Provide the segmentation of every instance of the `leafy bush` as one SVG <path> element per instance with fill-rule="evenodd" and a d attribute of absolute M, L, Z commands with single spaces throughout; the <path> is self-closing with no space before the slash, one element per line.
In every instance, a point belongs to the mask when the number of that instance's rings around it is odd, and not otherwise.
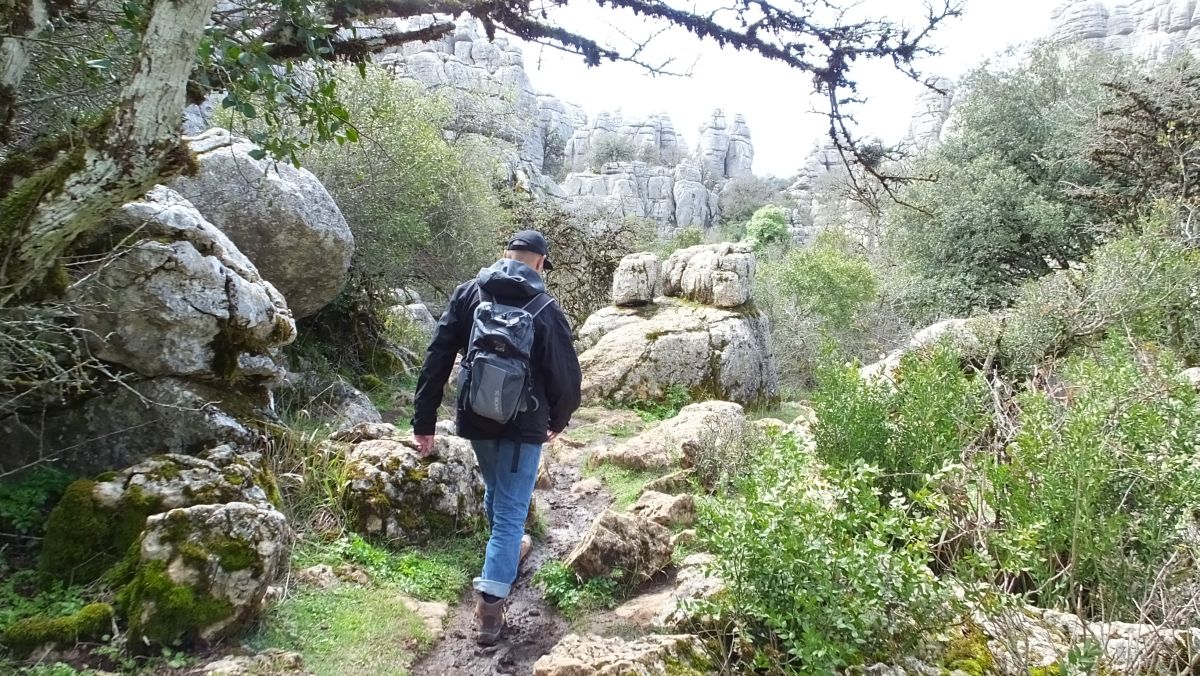
<path fill-rule="evenodd" d="M 722 223 L 733 224 L 745 224 L 761 208 L 769 204 L 781 204 L 785 202 L 783 192 L 788 186 L 788 180 L 772 177 L 742 176 L 730 179 L 722 186 L 719 197 L 719 211 Z"/>
<path fill-rule="evenodd" d="M 1067 359 L 1059 372 L 1064 384 L 1052 392 L 1034 390 L 1017 396 L 1020 430 L 1006 452 L 1006 461 L 989 465 L 987 498 L 1002 529 L 994 538 L 1005 546 L 995 548 L 998 566 L 1025 591 L 1033 592 L 1038 603 L 1107 619 L 1166 620 L 1179 608 L 1170 605 L 1180 599 L 1164 590 L 1176 578 L 1189 565 L 1177 561 L 1178 553 L 1188 551 L 1184 534 L 1200 508 L 1200 399 L 1192 386 L 1176 378 L 1180 365 L 1154 348 L 1134 350 L 1124 339 L 1113 338 L 1096 351 Z"/>
<path fill-rule="evenodd" d="M 929 542 L 937 530 L 932 519 L 914 517 L 905 499 L 881 497 L 876 489 L 877 471 L 861 465 L 827 478 L 789 434 L 769 446 L 741 488 L 741 495 L 717 500 L 702 510 L 697 530 L 703 550 L 716 554 L 715 572 L 729 584 L 726 592 L 697 610 L 734 620 L 737 628 L 733 649 L 745 666 L 764 667 L 783 673 L 833 673 L 850 665 L 907 654 L 948 619 L 949 593 L 929 570 Z"/>
<path fill-rule="evenodd" d="M 773 205 L 767 205 L 758 209 L 748 221 L 745 236 L 747 241 L 757 250 L 772 244 L 785 243 L 790 240 L 787 215 L 780 207 Z"/>
<path fill-rule="evenodd" d="M 961 88 L 968 93 L 956 113 L 954 130 L 947 139 L 914 167 L 917 174 L 937 177 L 935 181 L 913 183 L 902 196 L 919 210 L 900 205 L 892 211 L 889 247 L 916 275 L 937 280 L 940 291 L 958 291 L 956 295 L 924 296 L 921 320 L 941 315 L 960 315 L 974 307 L 1000 307 L 1022 281 L 1065 268 L 1085 254 L 1097 243 L 1096 213 L 1068 193 L 1069 186 L 1093 185 L 1098 179 L 1083 150 L 1096 118 L 1112 97 L 1102 86 L 1119 68 L 1105 56 L 1071 57 L 1054 48 L 1040 47 L 1018 65 L 1007 69 L 981 68 L 968 76 Z"/>
<path fill-rule="evenodd" d="M 581 583 L 578 577 L 563 562 L 555 560 L 545 563 L 533 577 L 533 582 L 541 588 L 547 601 L 557 608 L 567 617 L 575 617 L 587 611 L 609 608 L 615 606 L 618 584 L 616 580 L 603 577 L 591 578 L 585 583 Z"/>
<path fill-rule="evenodd" d="M 588 167 L 594 172 L 599 173 L 607 163 L 633 161 L 637 155 L 637 150 L 631 138 L 623 136 L 610 135 L 599 138 L 590 148 L 587 158 Z"/>
<path fill-rule="evenodd" d="M 692 402 L 692 398 L 686 387 L 676 384 L 668 387 L 661 398 L 653 400 L 640 400 L 625 404 L 614 402 L 609 402 L 609 408 L 627 407 L 631 409 L 645 422 L 656 422 L 668 419 L 677 415 L 682 408 Z"/>
<path fill-rule="evenodd" d="M 987 406 L 989 392 L 981 379 L 962 370 L 956 353 L 947 347 L 937 347 L 931 354 L 911 353 L 903 359 L 894 377 L 895 387 L 883 381 L 861 379 L 856 367 L 825 366 L 820 375 L 821 388 L 812 399 L 818 417 L 814 432 L 819 456 L 836 468 L 854 468 L 861 462 L 879 468 L 880 488 L 886 492 L 902 490 L 911 495 L 925 486 L 928 477 L 947 465 L 964 462 L 964 453 L 990 423 Z"/>
<path fill-rule="evenodd" d="M 27 535 L 41 531 L 49 510 L 72 480 L 69 474 L 55 467 L 42 465 L 31 469 L 23 474 L 19 478 L 0 482 L 0 530 L 19 535 Z"/>
<path fill-rule="evenodd" d="M 906 333 L 907 326 L 892 307 L 878 297 L 879 284 L 873 266 L 857 252 L 845 235 L 828 230 L 820 235 L 810 247 L 790 249 L 781 258 L 760 257 L 755 287 L 755 303 L 770 319 L 772 340 L 782 381 L 798 389 L 814 386 L 813 377 L 823 349 L 831 344 L 843 355 L 871 360 L 893 347 L 893 339 Z"/>
<path fill-rule="evenodd" d="M 1100 182 L 1084 191 L 1085 196 L 1094 200 L 1106 219 L 1118 224 L 1135 223 L 1149 213 L 1161 201 L 1179 204 L 1188 211 L 1200 207 L 1200 63 L 1187 54 L 1181 59 L 1160 67 L 1147 76 L 1122 78 L 1105 85 L 1116 98 L 1102 113 L 1088 145 L 1089 158 L 1101 178 Z M 1185 229 L 1181 233 L 1188 237 L 1196 236 Z"/>
<path fill-rule="evenodd" d="M 660 257 L 665 258 L 675 251 L 702 244 L 705 242 L 705 233 L 699 228 L 695 226 L 690 226 L 679 231 L 661 243 L 659 250 Z"/>
<path fill-rule="evenodd" d="M 1006 367 L 1014 374 L 1028 374 L 1048 357 L 1058 357 L 1074 349 L 1096 344 L 1117 327 L 1140 340 L 1162 343 L 1190 361 L 1200 358 L 1200 253 L 1165 234 L 1174 228 L 1175 219 L 1165 215 L 1163 220 L 1142 221 L 1143 234 L 1119 239 L 1098 248 L 1082 267 L 1028 283 L 1022 287 L 1011 310 L 995 319 L 1000 339 L 1001 355 Z"/>

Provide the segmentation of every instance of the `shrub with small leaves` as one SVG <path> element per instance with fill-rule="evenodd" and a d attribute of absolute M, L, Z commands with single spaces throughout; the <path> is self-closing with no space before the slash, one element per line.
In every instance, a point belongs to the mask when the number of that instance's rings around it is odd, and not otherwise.
<path fill-rule="evenodd" d="M 585 582 L 581 582 L 578 576 L 562 562 L 557 560 L 548 562 L 540 568 L 533 578 L 534 583 L 541 588 L 547 601 L 560 610 L 566 616 L 573 617 L 588 611 L 614 607 L 618 590 L 618 581 L 612 578 L 600 577 L 592 578 Z"/>
<path fill-rule="evenodd" d="M 949 619 L 950 593 L 929 569 L 929 544 L 939 529 L 932 518 L 918 516 L 903 497 L 881 495 L 876 488 L 879 471 L 860 464 L 845 472 L 826 473 L 789 435 L 782 435 L 767 448 L 737 495 L 715 500 L 703 510 L 697 528 L 701 549 L 716 555 L 715 573 L 727 583 L 727 592 L 697 608 L 703 613 L 732 619 L 739 630 L 735 645 L 744 668 L 771 666 L 773 673 L 832 673 L 850 665 L 908 654 L 932 631 L 936 631 Z"/>

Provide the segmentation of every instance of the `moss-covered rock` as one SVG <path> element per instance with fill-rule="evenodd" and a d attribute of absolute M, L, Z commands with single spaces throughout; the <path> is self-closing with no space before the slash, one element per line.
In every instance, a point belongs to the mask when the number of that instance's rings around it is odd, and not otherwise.
<path fill-rule="evenodd" d="M 954 636 L 947 646 L 943 662 L 948 669 L 961 671 L 971 676 L 984 676 L 993 672 L 995 665 L 995 660 L 988 646 L 988 640 L 982 629 L 973 622 L 968 622 L 960 634 Z"/>
<path fill-rule="evenodd" d="M 98 639 L 104 634 L 112 631 L 113 607 L 105 603 L 93 603 L 70 615 L 52 618 L 44 615 L 39 615 L 21 620 L 6 628 L 2 636 L 2 643 L 16 654 L 23 655 L 40 647 L 47 646 L 72 646 L 82 640 Z"/>
<path fill-rule="evenodd" d="M 268 493 L 260 486 L 267 474 L 255 456 L 237 453 L 231 446 L 220 446 L 209 451 L 202 457 L 175 455 L 157 456 L 120 472 L 108 472 L 94 480 L 79 480 L 70 486 L 48 519 L 40 569 L 53 577 L 76 583 L 86 583 L 98 578 L 124 555 L 143 530 L 147 517 L 171 509 L 201 504 L 215 504 L 235 501 L 269 505 Z"/>
<path fill-rule="evenodd" d="M 346 492 L 346 506 L 355 518 L 356 529 L 368 535 L 380 535 L 409 542 L 420 542 L 434 535 L 475 530 L 482 526 L 483 484 L 471 446 L 466 440 L 448 435 L 437 435 L 432 457 L 424 460 L 417 453 L 413 442 L 384 439 L 364 441 L 351 448 L 347 457 L 349 480 Z"/>
<path fill-rule="evenodd" d="M 130 634 L 151 645 L 214 643 L 243 627 L 260 613 L 267 588 L 278 572 L 286 567 L 291 533 L 284 516 L 269 506 L 234 503 L 218 505 L 202 505 L 174 510 L 150 517 L 135 550 L 130 551 L 130 578 L 118 595 L 118 609 L 127 617 Z"/>

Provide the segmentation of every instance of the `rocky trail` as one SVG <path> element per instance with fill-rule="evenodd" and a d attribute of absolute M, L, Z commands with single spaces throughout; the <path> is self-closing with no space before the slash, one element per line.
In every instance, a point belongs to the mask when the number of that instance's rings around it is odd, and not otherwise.
<path fill-rule="evenodd" d="M 506 633 L 497 646 L 481 647 L 475 643 L 474 618 L 475 598 L 469 592 L 452 611 L 443 637 L 411 671 L 418 676 L 469 674 L 480 676 L 495 674 L 526 675 L 531 673 L 534 662 L 549 652 L 571 630 L 568 621 L 542 597 L 542 592 L 532 582 L 532 576 L 545 562 L 565 557 L 582 538 L 596 516 L 613 503 L 613 497 L 596 482 L 591 491 L 572 490 L 582 478 L 582 467 L 593 444 L 585 444 L 565 438 L 547 447 L 549 487 L 535 489 L 534 501 L 547 527 L 543 537 L 535 540 L 534 548 L 523 565 L 509 602 Z"/>

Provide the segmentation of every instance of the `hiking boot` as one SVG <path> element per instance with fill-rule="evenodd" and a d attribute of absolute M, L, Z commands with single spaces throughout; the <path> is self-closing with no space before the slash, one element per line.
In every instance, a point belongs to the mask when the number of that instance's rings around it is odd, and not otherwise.
<path fill-rule="evenodd" d="M 531 551 L 533 544 L 531 536 L 528 534 L 524 534 L 521 539 L 520 545 L 518 566 L 519 566 L 527 557 Z"/>
<path fill-rule="evenodd" d="M 477 636 L 477 643 L 483 646 L 492 646 L 498 642 L 503 631 L 505 620 L 505 598 L 490 603 L 484 599 L 482 595 L 478 596 L 476 608 Z"/>

